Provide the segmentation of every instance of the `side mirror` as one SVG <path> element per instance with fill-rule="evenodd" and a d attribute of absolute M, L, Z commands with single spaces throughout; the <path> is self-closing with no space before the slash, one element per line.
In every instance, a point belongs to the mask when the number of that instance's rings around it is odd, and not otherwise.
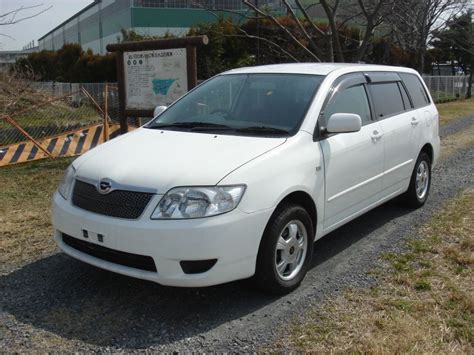
<path fill-rule="evenodd" d="M 362 124 L 361 118 L 358 114 L 342 113 L 336 113 L 331 115 L 327 123 L 326 132 L 329 133 L 345 133 L 356 132 L 361 130 Z"/>
<path fill-rule="evenodd" d="M 167 106 L 157 106 L 156 108 L 155 106 L 154 113 L 154 117 L 158 116 L 160 114 L 167 109 Z"/>

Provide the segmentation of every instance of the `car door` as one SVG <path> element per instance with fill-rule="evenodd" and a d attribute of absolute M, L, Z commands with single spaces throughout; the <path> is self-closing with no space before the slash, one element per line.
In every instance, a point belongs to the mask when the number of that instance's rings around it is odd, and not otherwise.
<path fill-rule="evenodd" d="M 383 131 L 379 122 L 373 120 L 372 113 L 367 93 L 365 77 L 361 74 L 350 74 L 342 77 L 336 82 L 319 118 L 319 128 L 323 127 L 331 115 L 335 113 L 353 113 L 361 116 L 362 124 L 362 129 L 358 132 L 328 135 L 320 137 L 320 144 L 324 157 L 325 179 L 325 200 L 324 229 L 333 229 L 356 214 L 367 208 L 379 200 L 382 187 L 382 181 L 384 154 Z"/>
<path fill-rule="evenodd" d="M 393 73 L 373 74 L 369 73 L 370 84 L 368 86 L 369 92 L 376 116 L 384 133 L 385 160 L 384 167 L 384 175 L 382 181 L 382 188 L 386 196 L 396 193 L 407 187 L 417 155 L 419 136 L 420 118 L 417 112 L 412 109 L 412 105 L 400 78 L 397 73 Z"/>

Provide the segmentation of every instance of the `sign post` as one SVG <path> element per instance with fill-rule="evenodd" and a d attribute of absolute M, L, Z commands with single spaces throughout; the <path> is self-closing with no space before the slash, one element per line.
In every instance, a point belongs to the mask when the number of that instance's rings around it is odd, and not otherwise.
<path fill-rule="evenodd" d="M 207 45 L 209 41 L 207 36 L 195 36 L 181 38 L 152 40 L 133 42 L 127 42 L 107 45 L 107 50 L 116 54 L 121 133 L 126 133 L 128 129 L 127 117 L 153 117 L 154 107 L 161 105 L 167 106 L 197 85 L 197 63 L 196 46 Z"/>

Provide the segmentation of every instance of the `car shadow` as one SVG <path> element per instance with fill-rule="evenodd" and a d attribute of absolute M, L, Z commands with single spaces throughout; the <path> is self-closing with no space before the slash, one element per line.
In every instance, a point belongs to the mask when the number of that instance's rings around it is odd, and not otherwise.
<path fill-rule="evenodd" d="M 313 268 L 318 265 L 322 264 L 336 255 L 345 250 L 360 240 L 367 237 L 371 233 L 377 230 L 383 226 L 399 217 L 414 212 L 413 209 L 406 208 L 396 199 L 388 202 L 364 214 L 352 221 L 333 231 L 317 241 L 316 240 L 313 258 Z"/>
<path fill-rule="evenodd" d="M 274 302 L 281 302 L 280 298 L 261 293 L 248 286 L 245 280 L 212 287 L 192 289 L 165 287 L 149 282 L 127 277 L 96 268 L 75 260 L 62 253 L 58 253 L 27 265 L 22 268 L 0 278 L 2 310 L 14 316 L 17 320 L 68 339 L 77 339 L 93 345 L 135 348 L 164 345 L 207 332 L 232 320 L 241 318 Z M 315 255 L 312 272 L 317 272 L 317 266 L 329 260 L 389 221 L 410 211 L 389 202 L 323 238 L 315 243 Z"/>

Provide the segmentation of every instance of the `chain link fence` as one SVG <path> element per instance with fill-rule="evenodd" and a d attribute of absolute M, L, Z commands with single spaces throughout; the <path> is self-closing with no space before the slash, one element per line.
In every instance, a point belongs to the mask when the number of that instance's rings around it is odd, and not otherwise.
<path fill-rule="evenodd" d="M 74 130 L 84 126 L 102 122 L 103 118 L 98 109 L 82 91 L 78 91 L 34 105 L 29 108 L 12 113 L 4 117 L 0 122 L 0 147 L 20 142 L 32 138 L 36 140 L 41 140 L 42 138 Z"/>
<path fill-rule="evenodd" d="M 118 87 L 117 83 L 72 83 L 50 82 L 33 82 L 31 84 L 34 89 L 50 97 L 61 97 L 65 95 L 80 91 L 85 90 L 90 96 L 100 107 L 104 107 L 105 103 L 105 97 L 107 94 L 108 108 L 110 119 L 117 122 L 119 121 L 119 106 Z"/>
<path fill-rule="evenodd" d="M 464 98 L 466 95 L 469 83 L 469 76 L 422 76 L 435 102 L 439 103 Z"/>
<path fill-rule="evenodd" d="M 119 123 L 120 117 L 119 106 L 118 83 L 72 83 L 50 82 L 35 82 L 31 84 L 35 89 L 52 97 L 56 97 L 61 96 L 67 93 L 71 93 L 77 90 L 83 89 L 88 92 L 93 99 L 97 102 L 99 106 L 103 108 L 105 104 L 106 86 L 107 88 L 107 112 L 112 123 Z M 144 124 L 152 118 L 142 118 L 138 119 L 134 118 L 128 118 L 127 121 L 128 126 L 132 128 Z"/>
<path fill-rule="evenodd" d="M 38 83 L 24 82 L 16 86 L 12 82 L 0 82 L 0 147 L 0 166 L 4 166 L 39 159 L 79 155 L 105 141 L 119 134 L 119 104 L 117 84 L 88 84 Z"/>

